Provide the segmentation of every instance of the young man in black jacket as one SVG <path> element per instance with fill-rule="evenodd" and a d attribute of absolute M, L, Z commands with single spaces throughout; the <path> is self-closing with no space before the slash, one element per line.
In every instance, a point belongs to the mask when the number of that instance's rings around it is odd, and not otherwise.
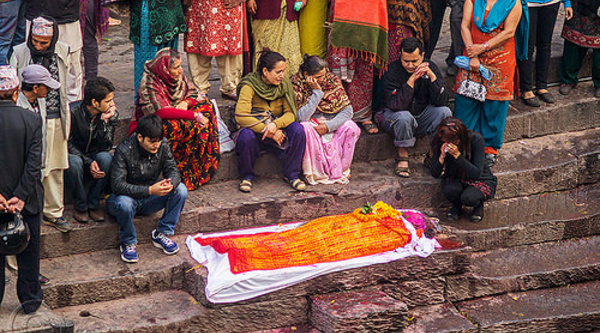
<path fill-rule="evenodd" d="M 450 96 L 444 86 L 442 75 L 436 65 L 430 61 L 424 61 L 424 55 L 423 46 L 419 40 L 411 36 L 401 41 L 401 59 L 391 64 L 383 79 L 383 95 L 385 107 L 381 115 L 380 125 L 387 132 L 394 135 L 394 144 L 397 148 L 396 165 L 395 173 L 401 177 L 410 177 L 407 148 L 413 147 L 416 141 L 415 135 L 427 135 L 435 132 L 438 125 L 444 118 L 451 116 L 451 112 L 447 105 Z"/>
<path fill-rule="evenodd" d="M 40 257 L 40 233 L 41 217 L 43 206 L 43 193 L 41 171 L 42 137 L 42 121 L 40 115 L 15 105 L 19 92 L 19 81 L 16 71 L 9 66 L 0 66 L 0 171 L 0 213 L 13 213 L 19 210 L 30 231 L 30 240 L 24 251 L 17 255 L 18 267 L 17 294 L 25 313 L 31 313 L 36 311 L 42 303 L 43 295 L 39 279 Z M 0 304 L 3 298 L 5 283 L 5 256 L 0 254 Z"/>
<path fill-rule="evenodd" d="M 111 183 L 113 194 L 106 201 L 107 212 L 116 217 L 120 227 L 121 257 L 125 262 L 133 263 L 138 261 L 138 255 L 136 250 L 137 238 L 133 219 L 136 214 L 147 215 L 158 211 L 164 208 L 164 212 L 158 223 L 157 228 L 151 232 L 152 243 L 169 255 L 177 253 L 179 249 L 178 245 L 166 236 L 174 234 L 174 229 L 178 221 L 187 197 L 187 188 L 181 181 L 179 172 L 171 150 L 165 137 L 161 119 L 158 115 L 146 115 L 139 120 L 136 131 L 133 135 L 125 140 L 117 147 L 110 171 Z"/>
<path fill-rule="evenodd" d="M 113 98 L 115 88 L 110 81 L 101 76 L 87 82 L 84 91 L 84 99 L 70 104 L 71 118 L 71 134 L 68 142 L 69 156 L 69 167 L 65 172 L 65 185 L 72 193 L 76 209 L 73 216 L 79 223 L 85 223 L 90 220 L 103 222 L 105 213 L 99 207 L 101 196 L 108 182 L 108 174 L 112 160 L 111 150 L 113 145 L 113 137 L 118 116 Z M 89 174 L 93 179 L 92 184 L 86 194 L 84 179 Z"/>

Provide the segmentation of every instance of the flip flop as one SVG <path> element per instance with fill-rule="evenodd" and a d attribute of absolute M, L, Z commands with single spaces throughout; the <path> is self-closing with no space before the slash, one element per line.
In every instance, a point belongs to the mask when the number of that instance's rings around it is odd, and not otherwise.
<path fill-rule="evenodd" d="M 379 128 L 372 122 L 368 123 L 362 123 L 360 124 L 364 129 L 367 134 L 373 135 L 379 133 Z M 370 132 L 374 129 L 377 130 L 374 132 Z"/>
<path fill-rule="evenodd" d="M 297 178 L 298 179 L 295 179 L 291 180 L 284 177 L 284 179 L 294 190 L 299 191 L 305 191 L 306 189 L 306 183 L 301 180 Z"/>
<path fill-rule="evenodd" d="M 244 179 L 240 182 L 239 186 L 239 190 L 243 192 L 247 193 L 251 192 L 252 188 L 252 182 L 248 179 Z"/>

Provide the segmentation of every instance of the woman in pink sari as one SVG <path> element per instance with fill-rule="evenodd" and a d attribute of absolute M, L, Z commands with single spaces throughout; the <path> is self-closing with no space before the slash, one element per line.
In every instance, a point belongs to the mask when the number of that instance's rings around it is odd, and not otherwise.
<path fill-rule="evenodd" d="M 304 127 L 306 135 L 306 148 L 302 165 L 304 174 L 307 182 L 312 185 L 320 184 L 347 183 L 350 175 L 350 167 L 353 157 L 355 145 L 360 135 L 360 129 L 352 120 L 353 110 L 348 97 L 339 78 L 328 71 L 326 61 L 316 56 L 305 55 L 298 73 L 292 77 L 298 108 L 297 117 Z"/>

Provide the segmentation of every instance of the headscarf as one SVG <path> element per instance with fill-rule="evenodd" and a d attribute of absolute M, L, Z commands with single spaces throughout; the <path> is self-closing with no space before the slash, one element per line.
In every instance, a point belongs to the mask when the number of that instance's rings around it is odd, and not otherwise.
<path fill-rule="evenodd" d="M 189 82 L 183 73 L 177 80 L 168 72 L 171 64 L 171 48 L 163 48 L 156 53 L 155 57 L 151 60 L 146 62 L 143 76 L 139 87 L 136 111 L 137 116 L 152 114 L 165 107 L 171 107 L 175 106 L 187 98 L 197 98 L 198 94 L 195 88 Z"/>
<path fill-rule="evenodd" d="M 507 0 L 497 1 L 492 8 L 484 21 L 487 0 L 474 0 L 473 20 L 478 29 L 484 33 L 488 33 L 492 31 L 502 24 L 512 9 L 515 5 L 517 0 Z M 517 54 L 517 59 L 522 60 L 526 60 L 528 55 L 529 21 L 528 9 L 526 0 L 520 0 L 523 7 L 521 18 L 515 33 L 516 48 Z"/>
<path fill-rule="evenodd" d="M 429 27 L 431 20 L 431 14 L 430 1 L 422 0 L 387 0 L 387 5 L 389 22 L 392 23 L 404 25 L 412 28 L 415 32 L 415 37 L 417 38 L 423 43 L 429 39 Z"/>
<path fill-rule="evenodd" d="M 31 57 L 34 63 L 38 63 L 44 66 L 45 68 L 50 69 L 50 64 L 52 61 L 52 59 L 55 55 L 55 47 L 58 40 L 59 32 L 58 25 L 56 21 L 52 17 L 43 15 L 41 17 L 46 20 L 52 22 L 53 28 L 53 33 L 50 45 L 47 50 L 41 51 L 36 50 L 32 43 L 32 37 L 33 33 L 30 33 L 27 42 L 27 47 L 29 48 Z M 32 25 L 34 24 L 32 21 Z"/>
<path fill-rule="evenodd" d="M 323 113 L 330 114 L 335 114 L 342 110 L 350 104 L 350 101 L 342 84 L 339 78 L 328 70 L 327 71 L 320 84 L 324 95 L 317 107 L 317 110 Z M 298 107 L 304 106 L 309 100 L 312 93 L 312 88 L 309 86 L 303 73 L 300 71 L 291 78 L 294 89 Z"/>
<path fill-rule="evenodd" d="M 268 101 L 273 101 L 284 96 L 291 108 L 297 120 L 297 110 L 294 91 L 292 83 L 288 77 L 284 77 L 281 83 L 277 86 L 268 84 L 263 81 L 261 73 L 255 71 L 243 77 L 237 87 L 237 94 L 239 97 L 241 89 L 244 85 L 248 85 L 252 87 L 255 93 L 260 97 Z"/>

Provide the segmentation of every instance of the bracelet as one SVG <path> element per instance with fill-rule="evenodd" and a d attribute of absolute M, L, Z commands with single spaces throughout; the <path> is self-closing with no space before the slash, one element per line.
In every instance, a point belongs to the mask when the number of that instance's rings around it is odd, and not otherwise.
<path fill-rule="evenodd" d="M 485 41 L 483 45 L 486 52 L 487 51 L 488 51 L 490 47 L 487 41 L 486 42 Z"/>

